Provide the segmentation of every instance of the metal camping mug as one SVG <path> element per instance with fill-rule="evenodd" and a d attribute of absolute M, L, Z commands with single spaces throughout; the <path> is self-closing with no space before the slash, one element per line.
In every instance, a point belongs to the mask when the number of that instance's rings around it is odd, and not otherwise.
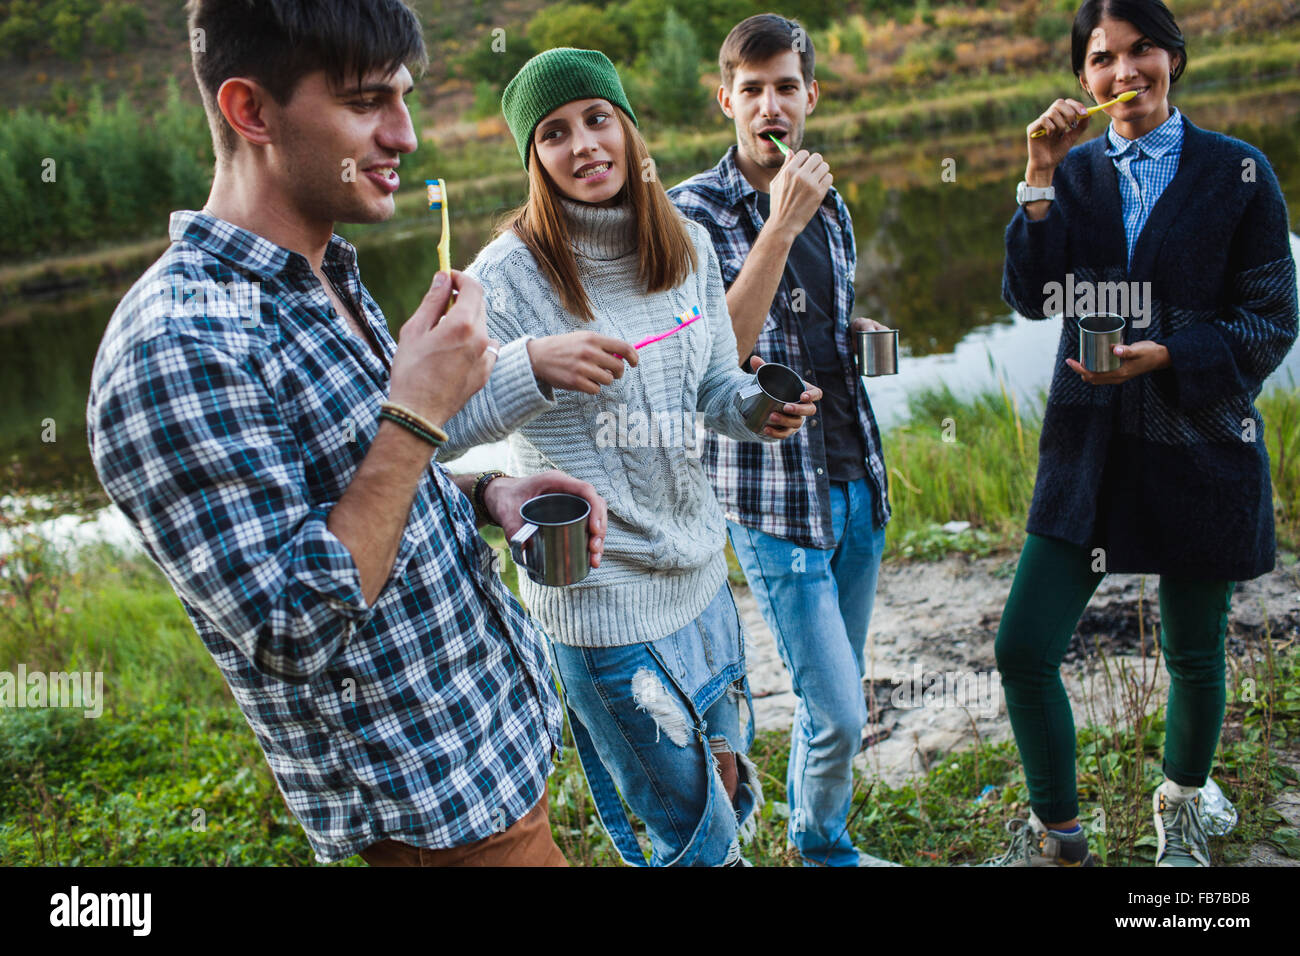
<path fill-rule="evenodd" d="M 529 499 L 518 509 L 525 524 L 510 538 L 509 545 L 514 563 L 526 570 L 529 577 L 535 583 L 551 586 L 571 585 L 582 581 L 589 572 L 588 529 L 589 503 L 581 497 L 564 493 L 551 493 Z"/>
<path fill-rule="evenodd" d="M 898 374 L 898 329 L 887 329 L 885 330 L 855 330 L 855 359 L 861 376 L 871 377 Z"/>
<path fill-rule="evenodd" d="M 1127 321 L 1121 316 L 1114 313 L 1099 312 L 1085 314 L 1079 318 L 1079 361 L 1087 370 L 1095 372 L 1108 372 L 1118 370 L 1123 361 L 1113 353 L 1113 347 L 1123 343 L 1123 334 Z"/>
<path fill-rule="evenodd" d="M 741 388 L 736 395 L 736 401 L 747 426 L 753 432 L 761 434 L 771 413 L 775 411 L 783 411 L 785 404 L 798 404 L 806 388 L 801 378 L 792 368 L 776 363 L 766 363 L 757 370 L 754 382 Z"/>

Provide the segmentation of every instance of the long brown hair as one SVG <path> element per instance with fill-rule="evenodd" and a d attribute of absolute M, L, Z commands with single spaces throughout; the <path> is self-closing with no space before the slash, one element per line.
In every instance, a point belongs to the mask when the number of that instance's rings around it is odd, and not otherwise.
<path fill-rule="evenodd" d="M 621 202 L 630 197 L 637 232 L 638 278 L 647 293 L 661 292 L 676 287 L 698 268 L 698 259 L 683 222 L 655 174 L 647 177 L 641 171 L 654 169 L 648 150 L 637 128 L 620 108 L 612 107 L 624 132 L 626 181 L 619 194 Z M 579 277 L 577 262 L 569 241 L 569 227 L 559 199 L 561 194 L 538 158 L 535 142 L 529 142 L 529 193 L 526 202 L 509 212 L 494 232 L 497 236 L 512 230 L 531 251 L 567 311 L 589 322 L 595 319 L 588 297 Z"/>

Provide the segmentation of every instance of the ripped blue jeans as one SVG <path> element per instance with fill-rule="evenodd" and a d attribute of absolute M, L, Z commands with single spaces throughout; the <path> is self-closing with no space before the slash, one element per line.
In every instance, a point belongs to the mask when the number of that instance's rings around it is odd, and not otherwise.
<path fill-rule="evenodd" d="M 563 688 L 575 744 L 602 823 L 626 864 L 644 867 L 648 863 L 618 795 L 646 826 L 651 850 L 650 866 L 715 866 L 740 862 L 740 841 L 752 835 L 762 798 L 758 775 L 747 756 L 755 732 L 738 614 L 725 581 L 708 607 L 692 623 L 657 641 L 614 647 L 578 647 L 551 642 L 552 654 Z M 713 751 L 728 750 L 735 754 L 739 784 L 734 805 L 727 795 Z M 743 697 L 748 716 L 744 733 L 741 729 L 740 706 Z"/>

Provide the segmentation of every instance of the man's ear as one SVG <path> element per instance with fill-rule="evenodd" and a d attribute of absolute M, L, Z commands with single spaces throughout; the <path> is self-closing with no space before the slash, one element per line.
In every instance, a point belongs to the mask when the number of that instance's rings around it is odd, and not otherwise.
<path fill-rule="evenodd" d="M 813 79 L 808 89 L 808 96 L 806 113 L 811 114 L 815 108 L 819 99 L 819 87 L 816 79 Z"/>
<path fill-rule="evenodd" d="M 717 92 L 717 101 L 723 114 L 729 118 L 735 118 L 731 108 L 730 95 L 729 91 L 725 85 L 720 85 Z"/>
<path fill-rule="evenodd" d="M 270 97 L 266 90 L 254 80 L 232 76 L 223 82 L 217 93 L 217 105 L 226 121 L 242 138 L 255 145 L 268 145 L 271 141 L 271 128 L 264 113 Z"/>

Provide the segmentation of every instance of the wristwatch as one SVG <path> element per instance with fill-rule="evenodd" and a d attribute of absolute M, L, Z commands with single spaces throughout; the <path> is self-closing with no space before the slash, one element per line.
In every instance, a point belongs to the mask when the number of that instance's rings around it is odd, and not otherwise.
<path fill-rule="evenodd" d="M 487 510 L 485 499 L 486 486 L 497 477 L 506 477 L 505 473 L 499 470 L 491 470 L 478 474 L 472 490 L 471 500 L 477 519 L 484 524 L 495 524 Z"/>
<path fill-rule="evenodd" d="M 1022 180 L 1017 184 L 1016 195 L 1017 202 L 1022 205 L 1028 202 L 1043 200 L 1054 201 L 1055 197 L 1054 186 L 1040 187 L 1029 186 L 1026 181 Z"/>

